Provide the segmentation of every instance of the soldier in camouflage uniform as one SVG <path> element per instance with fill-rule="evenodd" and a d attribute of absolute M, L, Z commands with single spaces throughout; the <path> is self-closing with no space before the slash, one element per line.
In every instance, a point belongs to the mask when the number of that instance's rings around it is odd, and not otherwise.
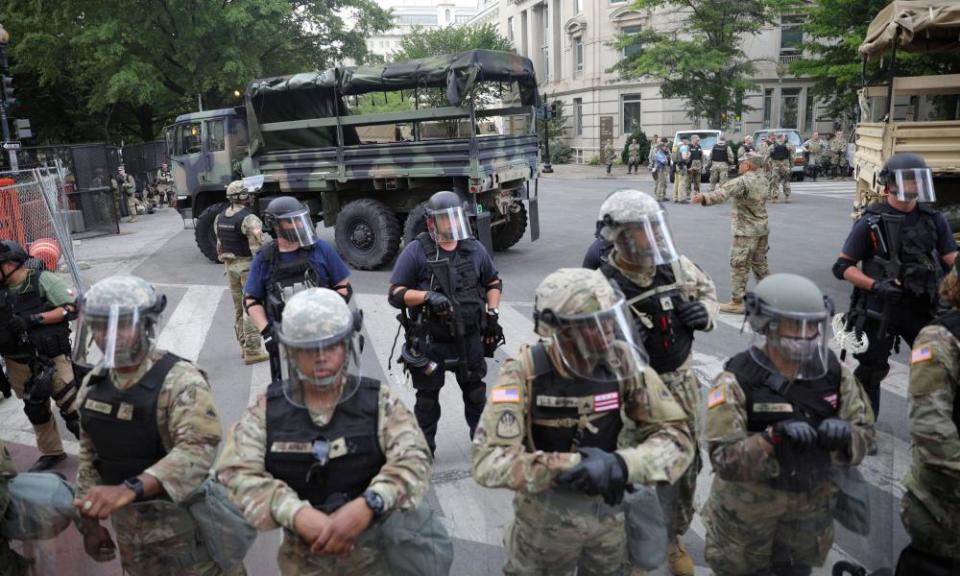
<path fill-rule="evenodd" d="M 676 166 L 674 194 L 673 203 L 689 203 L 690 198 L 689 191 L 689 178 L 690 154 L 689 143 L 687 139 L 683 139 L 675 155 L 674 162 Z"/>
<path fill-rule="evenodd" d="M 174 181 L 170 169 L 165 161 L 158 170 L 156 176 L 156 189 L 159 195 L 159 200 L 161 205 L 165 202 L 171 207 L 175 207 L 175 202 Z"/>
<path fill-rule="evenodd" d="M 280 573 L 287 575 L 386 575 L 390 573 L 382 552 L 374 543 L 364 544 L 363 533 L 376 521 L 392 511 L 414 509 L 427 491 L 432 467 L 431 453 L 416 420 L 384 383 L 358 376 L 360 317 L 337 293 L 325 288 L 309 288 L 294 295 L 287 304 L 277 335 L 285 351 L 286 369 L 282 382 L 274 381 L 231 429 L 216 471 L 250 524 L 263 531 L 283 527 L 284 537 L 278 555 Z"/>
<path fill-rule="evenodd" d="M 601 206 L 598 221 L 603 223 L 600 233 L 613 247 L 600 270 L 623 290 L 630 311 L 650 359 L 650 365 L 659 375 L 684 411 L 696 445 L 700 404 L 700 385 L 693 370 L 692 346 L 695 331 L 709 331 L 714 328 L 719 305 L 714 284 L 708 275 L 686 257 L 677 255 L 664 211 L 652 197 L 638 190 L 620 190 L 609 196 Z M 693 516 L 696 479 L 701 467 L 699 450 L 695 450 L 692 464 L 675 484 L 658 486 L 661 503 L 667 517 L 669 538 L 668 561 L 674 575 L 694 576 L 694 563 L 682 545 L 682 536 L 688 529 Z"/>
<path fill-rule="evenodd" d="M 628 174 L 632 173 L 637 173 L 639 169 L 639 145 L 636 139 L 631 139 L 628 149 Z"/>
<path fill-rule="evenodd" d="M 786 134 L 780 133 L 773 144 L 766 147 L 764 152 L 769 168 L 769 200 L 774 203 L 779 202 L 780 189 L 782 185 L 785 203 L 790 203 L 790 182 L 795 152 L 795 147 L 787 141 Z"/>
<path fill-rule="evenodd" d="M 945 278 L 940 287 L 940 296 L 951 309 L 922 329 L 913 345 L 908 396 L 913 459 L 912 467 L 903 481 L 906 491 L 901 501 L 901 518 L 912 542 L 901 555 L 897 574 L 955 574 L 960 567 L 960 420 L 960 280 L 955 260 L 953 270 Z M 940 567 L 941 573 L 923 566 L 928 563 Z"/>
<path fill-rule="evenodd" d="M 505 361 L 485 408 L 473 442 L 472 461 L 473 478 L 484 487 L 513 489 L 515 517 L 504 536 L 507 559 L 504 574 L 598 575 L 619 574 L 626 564 L 624 513 L 619 506 L 628 483 L 657 484 L 677 481 L 690 464 L 694 449 L 685 414 L 655 372 L 646 366 L 627 314 L 623 295 L 608 282 L 601 272 L 579 269 L 562 269 L 549 275 L 536 290 L 535 330 L 543 339 L 534 346 L 523 345 L 516 357 Z M 636 433 L 631 442 L 617 444 L 628 424 Z"/>
<path fill-rule="evenodd" d="M 768 188 L 766 179 L 760 170 L 763 160 L 758 156 L 749 156 L 741 162 L 739 168 L 740 176 L 722 186 L 715 192 L 699 194 L 692 201 L 706 206 L 723 203 L 729 197 L 733 197 L 732 224 L 733 240 L 731 250 L 731 301 L 720 305 L 720 312 L 739 314 L 744 312 L 743 299 L 751 270 L 757 282 L 766 277 L 769 273 L 767 260 L 769 228 L 767 211 L 765 205 Z"/>
<path fill-rule="evenodd" d="M 749 135 L 744 138 L 744 142 L 738 149 L 737 158 L 739 163 L 745 160 L 748 156 L 757 154 L 758 152 L 754 144 L 754 140 L 752 136 Z"/>
<path fill-rule="evenodd" d="M 722 136 L 712 149 L 708 167 L 710 172 L 709 180 L 711 193 L 716 190 L 718 183 L 722 186 L 728 181 L 730 165 L 734 160 L 732 149 Z"/>
<path fill-rule="evenodd" d="M 655 193 L 658 201 L 666 201 L 666 190 L 669 177 L 670 155 L 667 138 L 663 138 L 650 148 L 653 156 L 652 169 L 655 180 Z"/>
<path fill-rule="evenodd" d="M 775 274 L 760 282 L 748 298 L 747 320 L 756 335 L 756 345 L 730 359 L 708 392 L 706 433 L 709 454 L 716 476 L 703 511 L 706 528 L 705 560 L 717 576 L 762 575 L 804 575 L 824 563 L 833 541 L 832 499 L 837 489 L 830 476 L 835 465 L 858 465 L 869 451 L 875 449 L 872 412 L 866 395 L 851 373 L 826 346 L 832 306 L 812 280 L 792 274 Z"/>
<path fill-rule="evenodd" d="M 700 192 L 700 187 L 702 172 L 704 168 L 704 152 L 700 144 L 700 137 L 695 134 L 691 138 L 689 149 L 689 160 L 686 184 L 687 188 L 684 191 L 684 198 L 689 199 L 692 193 L 695 194 Z"/>
<path fill-rule="evenodd" d="M 189 361 L 154 347 L 158 322 L 167 300 L 150 283 L 133 276 L 113 276 L 97 283 L 79 300 L 77 363 L 92 367 L 80 391 L 81 433 L 75 505 L 83 516 L 84 547 L 97 562 L 112 561 L 117 550 L 101 520 L 112 519 L 124 571 L 133 575 L 208 576 L 222 573 L 207 553 L 195 522 L 184 504 L 204 481 L 215 457 L 221 434 L 220 423 L 206 376 Z"/>
<path fill-rule="evenodd" d="M 652 172 L 655 166 L 655 157 L 656 149 L 659 145 L 660 141 L 660 136 L 655 133 L 650 141 L 651 145 L 648 154 L 648 169 Z"/>
<path fill-rule="evenodd" d="M 214 229 L 217 239 L 217 250 L 220 261 L 224 263 L 228 284 L 234 304 L 235 334 L 241 346 L 241 351 L 245 364 L 249 365 L 267 360 L 270 356 L 262 349 L 261 336 L 244 309 L 243 292 L 253 257 L 259 250 L 263 243 L 262 234 L 262 221 L 247 207 L 250 197 L 250 192 L 241 180 L 231 182 L 227 187 L 226 194 L 229 204 L 222 213 L 215 216 Z"/>
<path fill-rule="evenodd" d="M 0 533 L 0 576 L 25 576 L 30 573 L 30 562 L 10 548 L 8 540 Z M 0 440 L 0 518 L 5 513 L 10 499 L 7 486 L 8 482 L 15 477 L 17 473 L 12 459 L 2 440 Z"/>
<path fill-rule="evenodd" d="M 125 196 L 129 215 L 128 223 L 132 223 L 136 221 L 138 215 L 144 211 L 144 207 L 136 195 L 136 182 L 132 175 L 126 173 L 124 167 L 121 166 L 118 170 L 117 178 L 113 183 L 115 188 L 121 195 Z"/>
<path fill-rule="evenodd" d="M 822 164 L 821 158 L 824 148 L 824 144 L 819 135 L 819 131 L 814 131 L 809 139 L 804 142 L 802 146 L 808 155 L 806 164 L 807 168 L 807 173 L 815 179 Z"/>
<path fill-rule="evenodd" d="M 834 137 L 829 143 L 829 147 L 834 164 L 834 176 L 845 177 L 849 169 L 849 162 L 847 156 L 847 142 L 842 130 L 837 130 Z"/>
<path fill-rule="evenodd" d="M 602 161 L 606 166 L 606 173 L 611 174 L 612 166 L 616 157 L 616 150 L 611 141 L 603 147 L 602 152 Z"/>

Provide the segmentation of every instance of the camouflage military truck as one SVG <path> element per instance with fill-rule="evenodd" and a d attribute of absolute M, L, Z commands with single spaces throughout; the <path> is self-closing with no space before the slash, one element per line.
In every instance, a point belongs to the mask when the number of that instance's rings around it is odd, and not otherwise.
<path fill-rule="evenodd" d="M 888 64 L 889 79 L 885 85 L 867 86 L 860 90 L 861 121 L 857 126 L 854 165 L 857 188 L 853 216 L 858 219 L 868 204 L 880 201 L 882 188 L 878 176 L 886 160 L 895 153 L 908 152 L 921 155 L 933 172 L 938 209 L 945 213 L 954 231 L 960 232 L 960 74 L 913 77 L 896 77 L 897 52 L 901 50 L 918 53 L 949 52 L 960 58 L 960 4 L 955 0 L 898 0 L 885 7 L 871 23 L 864 41 L 858 49 L 865 59 L 882 59 Z"/>
<path fill-rule="evenodd" d="M 478 238 L 493 250 L 505 250 L 523 238 L 529 218 L 532 241 L 539 236 L 537 201 L 538 143 L 535 118 L 540 101 L 531 60 L 506 52 L 475 50 L 458 54 L 374 67 L 339 68 L 254 81 L 246 89 L 245 106 L 183 115 L 165 129 L 178 197 L 190 195 L 192 215 L 196 218 L 196 244 L 209 259 L 216 260 L 213 218 L 224 207 L 224 187 L 233 177 L 262 174 L 266 184 L 257 199 L 257 210 L 263 209 L 274 195 L 294 195 L 309 205 L 317 221 L 335 227 L 336 247 L 345 260 L 356 269 L 376 269 L 391 262 L 403 241 L 409 241 L 425 228 L 425 201 L 438 190 L 454 190 L 464 199 Z M 410 101 L 410 110 L 400 112 L 351 114 L 359 96 L 398 92 Z M 479 86 L 499 88 L 501 100 L 515 100 L 515 105 L 489 109 L 476 105 Z M 442 106 L 424 106 L 428 95 Z"/>

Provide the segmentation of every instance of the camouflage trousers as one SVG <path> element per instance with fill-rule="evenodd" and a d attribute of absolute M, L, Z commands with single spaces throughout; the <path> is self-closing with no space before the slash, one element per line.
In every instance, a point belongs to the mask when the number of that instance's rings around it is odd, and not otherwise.
<path fill-rule="evenodd" d="M 692 194 L 699 193 L 702 173 L 702 161 L 692 161 L 687 173 L 687 187 L 684 192 L 688 200 Z"/>
<path fill-rule="evenodd" d="M 762 236 L 734 236 L 731 251 L 730 263 L 731 269 L 731 289 L 733 301 L 742 301 L 745 293 L 751 270 L 757 283 L 769 274 L 767 255 L 769 249 L 768 242 L 768 235 Z"/>
<path fill-rule="evenodd" d="M 956 527 L 958 515 L 954 513 L 953 517 L 955 526 L 951 528 L 938 521 L 912 492 L 907 491 L 902 498 L 900 511 L 902 523 L 910 536 L 912 545 L 920 551 L 942 557 L 960 560 L 960 533 Z"/>
<path fill-rule="evenodd" d="M 755 573 L 766 573 L 775 564 L 799 565 L 815 567 L 823 565 L 834 540 L 833 521 L 830 508 L 832 495 L 836 490 L 832 482 L 825 482 L 810 493 L 794 493 L 780 490 L 759 482 L 727 482 L 716 476 L 707 502 L 704 507 L 704 521 L 706 529 L 705 557 L 708 565 L 717 576 L 736 576 Z"/>
<path fill-rule="evenodd" d="M 244 305 L 243 288 L 247 278 L 252 260 L 252 258 L 235 258 L 224 262 L 227 279 L 234 306 L 234 328 L 237 339 L 243 349 L 249 352 L 258 352 L 261 348 L 261 336 L 247 314 Z"/>
<path fill-rule="evenodd" d="M 133 576 L 219 576 L 223 573 L 210 557 L 200 537 L 196 523 L 185 508 L 165 500 L 152 500 L 127 506 L 114 513 L 111 518 L 124 571 Z"/>
<path fill-rule="evenodd" d="M 677 168 L 675 176 L 675 184 L 673 198 L 674 203 L 683 200 L 689 200 L 689 173 L 687 169 L 683 168 Z"/>
<path fill-rule="evenodd" d="M 678 370 L 659 375 L 671 392 L 674 398 L 683 409 L 688 418 L 687 422 L 693 435 L 695 450 L 694 459 L 682 476 L 672 484 L 661 484 L 657 486 L 657 491 L 667 524 L 668 536 L 682 536 L 689 528 L 695 513 L 695 505 L 694 500 L 697 477 L 702 467 L 702 461 L 698 444 L 701 397 L 700 384 L 692 367 L 692 354 Z"/>
<path fill-rule="evenodd" d="M 718 184 L 721 186 L 727 182 L 729 177 L 729 164 L 725 162 L 714 162 L 711 166 L 709 181 L 710 183 L 710 191 L 712 192 L 717 188 Z"/>
<path fill-rule="evenodd" d="M 608 576 L 622 573 L 626 565 L 626 534 L 623 510 L 607 506 L 600 498 L 552 489 L 538 494 L 516 493 L 514 500 L 514 519 L 507 528 L 504 538 L 507 560 L 504 569 L 504 575 L 547 576 Z"/>
<path fill-rule="evenodd" d="M 129 214 L 131 220 L 135 219 L 137 215 L 142 214 L 146 211 L 142 203 L 133 195 L 127 195 L 127 206 Z"/>
<path fill-rule="evenodd" d="M 780 189 L 782 185 L 784 198 L 789 199 L 791 192 L 790 185 L 792 161 L 788 160 L 774 160 L 770 161 L 770 169 L 768 173 L 768 178 L 770 186 L 769 195 L 769 199 L 779 199 Z"/>
<path fill-rule="evenodd" d="M 63 445 L 59 434 L 55 417 L 51 410 L 50 418 L 47 422 L 32 425 L 37 439 L 37 447 L 42 455 L 56 455 L 64 453 Z M 63 391 L 75 380 L 72 362 L 65 354 L 53 358 L 54 368 L 52 397 L 61 396 L 61 404 L 71 396 Z M 8 358 L 4 358 L 7 368 L 7 374 L 12 389 L 17 398 L 23 398 L 25 387 L 32 375 L 28 364 L 13 360 Z M 62 413 L 75 412 L 77 406 L 62 406 L 58 405 Z"/>
<path fill-rule="evenodd" d="M 668 171 L 665 167 L 655 171 L 655 193 L 657 200 L 662 201 L 666 199 L 666 193 L 668 181 Z"/>
<path fill-rule="evenodd" d="M 361 576 L 390 576 L 391 572 L 383 554 L 376 547 L 363 545 L 361 537 L 353 551 L 339 556 L 324 556 L 310 552 L 310 546 L 303 542 L 300 537 L 288 530 L 284 530 L 282 543 L 278 551 L 278 565 L 280 573 L 284 576 L 338 576 L 342 575 Z"/>

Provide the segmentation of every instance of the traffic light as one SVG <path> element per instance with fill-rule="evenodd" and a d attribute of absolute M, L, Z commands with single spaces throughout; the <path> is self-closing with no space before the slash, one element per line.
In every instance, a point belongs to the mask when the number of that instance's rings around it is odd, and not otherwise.
<path fill-rule="evenodd" d="M 7 106 L 11 106 L 17 102 L 14 93 L 13 78 L 5 75 L 2 78 L 2 96 L 4 101 Z"/>
<path fill-rule="evenodd" d="M 558 103 L 559 102 L 555 101 L 551 103 L 550 108 L 550 118 L 556 118 L 557 116 L 558 107 Z"/>

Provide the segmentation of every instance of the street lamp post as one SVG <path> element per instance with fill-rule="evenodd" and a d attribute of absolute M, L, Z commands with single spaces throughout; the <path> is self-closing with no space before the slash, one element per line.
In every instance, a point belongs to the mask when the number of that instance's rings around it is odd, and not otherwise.
<path fill-rule="evenodd" d="M 550 105 L 545 102 L 543 106 L 544 128 L 544 153 L 545 157 L 542 169 L 542 173 L 553 173 L 553 170 L 550 158 L 549 141 L 549 120 L 552 119 L 552 111 Z"/>
<path fill-rule="evenodd" d="M 0 71 L 4 77 L 9 76 L 9 67 L 6 49 L 9 43 L 10 35 L 0 23 Z M 4 93 L 0 99 L 0 129 L 4 143 L 11 141 L 8 121 L 6 94 Z M 11 171 L 17 172 L 19 167 L 15 150 L 7 149 Z"/>

